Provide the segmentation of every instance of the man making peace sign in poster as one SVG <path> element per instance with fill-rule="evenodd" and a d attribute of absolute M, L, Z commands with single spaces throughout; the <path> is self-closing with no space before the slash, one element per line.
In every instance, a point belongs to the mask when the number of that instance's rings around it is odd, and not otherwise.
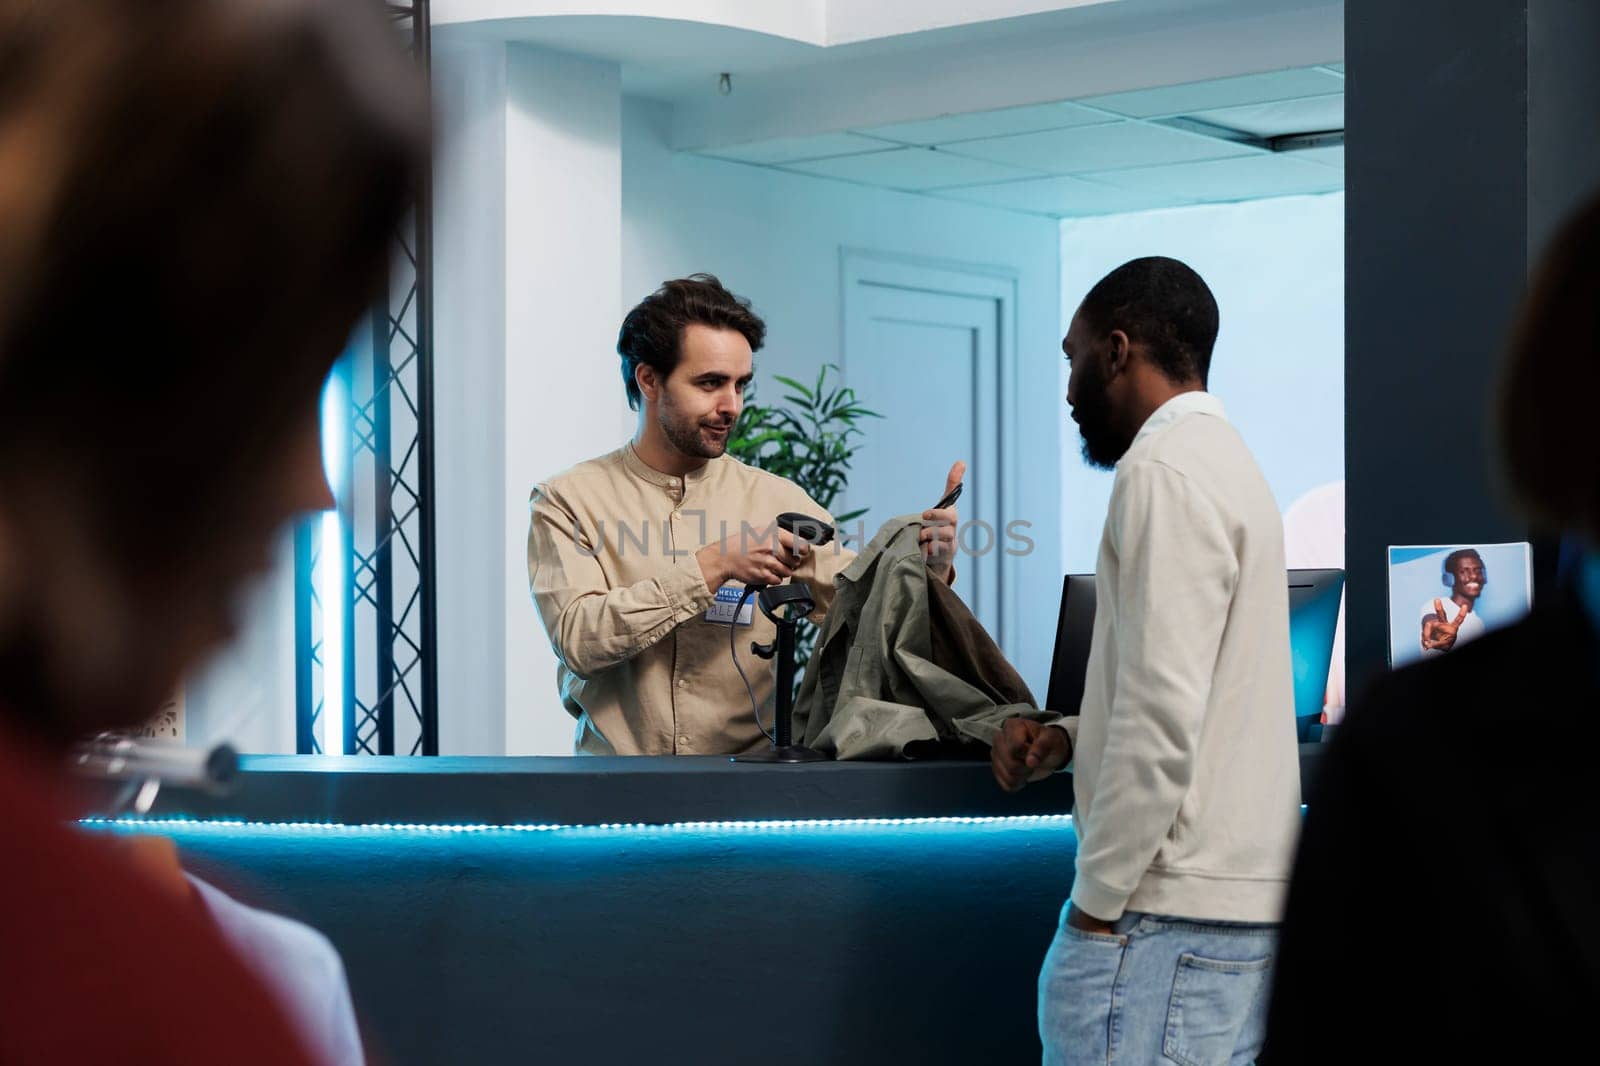
<path fill-rule="evenodd" d="M 1436 597 L 1423 605 L 1421 616 L 1421 647 L 1424 655 L 1435 655 L 1483 635 L 1486 627 L 1481 617 L 1473 611 L 1487 581 L 1486 570 L 1481 556 L 1475 548 L 1464 548 L 1450 553 L 1443 562 L 1443 575 L 1451 584 L 1451 594 L 1448 602 Z"/>

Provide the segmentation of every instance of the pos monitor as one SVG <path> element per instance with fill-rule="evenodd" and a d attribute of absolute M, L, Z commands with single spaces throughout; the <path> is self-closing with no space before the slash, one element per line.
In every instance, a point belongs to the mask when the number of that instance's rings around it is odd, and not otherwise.
<path fill-rule="evenodd" d="M 1299 739 L 1304 742 L 1320 738 L 1320 721 L 1345 573 L 1338 569 L 1306 569 L 1287 571 L 1290 639 L 1294 681 L 1294 709 Z M 1046 708 L 1070 715 L 1079 713 L 1094 624 L 1096 591 L 1094 575 L 1068 575 L 1064 581 Z"/>

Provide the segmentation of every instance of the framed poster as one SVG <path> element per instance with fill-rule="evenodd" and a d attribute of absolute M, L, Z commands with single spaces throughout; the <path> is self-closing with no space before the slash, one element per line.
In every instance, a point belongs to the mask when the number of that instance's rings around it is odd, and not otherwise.
<path fill-rule="evenodd" d="M 1444 654 L 1483 635 L 1490 630 L 1520 620 L 1532 607 L 1532 556 L 1528 542 L 1502 544 L 1461 544 L 1388 547 L 1388 570 L 1390 661 L 1392 668 Z"/>

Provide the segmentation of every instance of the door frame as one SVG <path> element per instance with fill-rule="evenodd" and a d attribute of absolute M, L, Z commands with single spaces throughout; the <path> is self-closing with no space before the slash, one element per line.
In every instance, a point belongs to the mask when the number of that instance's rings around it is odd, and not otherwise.
<path fill-rule="evenodd" d="M 1006 566 L 1004 527 L 1012 513 L 1018 482 L 1019 445 L 1017 434 L 1019 402 L 1017 364 L 1018 311 L 1017 307 L 1018 271 L 1002 266 L 841 246 L 840 255 L 840 366 L 848 384 L 849 338 L 853 296 L 859 286 L 895 288 L 933 294 L 995 300 L 997 307 L 997 419 L 998 491 L 996 495 L 999 525 L 995 532 L 998 584 L 998 632 L 993 636 L 1009 657 L 1014 657 L 1011 644 L 1020 634 L 1020 615 L 1016 568 Z"/>

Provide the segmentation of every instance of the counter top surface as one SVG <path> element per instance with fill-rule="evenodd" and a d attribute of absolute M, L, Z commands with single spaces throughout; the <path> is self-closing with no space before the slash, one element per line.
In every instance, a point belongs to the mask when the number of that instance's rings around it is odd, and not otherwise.
<path fill-rule="evenodd" d="M 993 817 L 1070 813 L 1072 803 L 1071 775 L 1058 774 L 1012 795 L 999 790 L 986 762 L 826 762 L 792 765 L 737 763 L 725 756 L 573 757 L 243 756 L 233 789 L 222 795 L 169 786 L 160 792 L 150 816 L 276 822 L 456 825 L 600 824 L 882 818 Z M 1301 747 L 1302 779 L 1307 776 L 1318 746 Z"/>

